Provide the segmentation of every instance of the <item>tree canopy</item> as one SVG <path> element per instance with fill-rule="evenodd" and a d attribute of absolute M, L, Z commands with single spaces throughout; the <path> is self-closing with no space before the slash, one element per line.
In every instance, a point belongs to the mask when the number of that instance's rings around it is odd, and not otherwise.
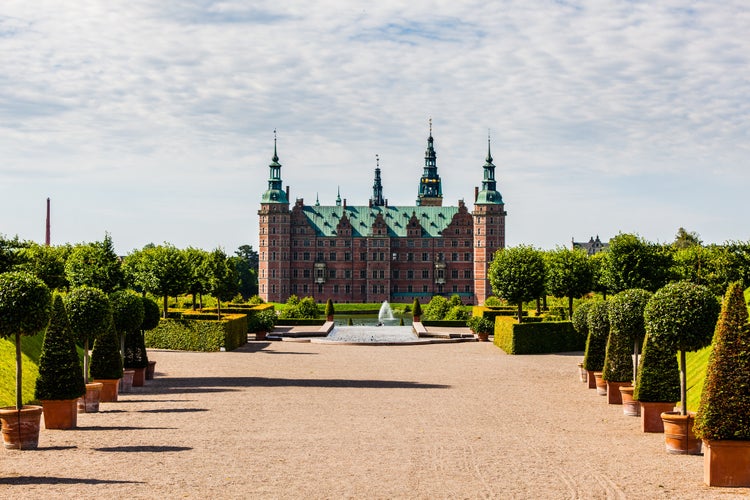
<path fill-rule="evenodd" d="M 498 250 L 495 254 L 488 273 L 490 283 L 494 294 L 505 299 L 510 303 L 518 306 L 518 321 L 522 322 L 522 308 L 523 302 L 533 300 L 543 295 L 545 291 L 545 267 L 544 260 L 540 251 L 530 246 L 520 246 Z"/>

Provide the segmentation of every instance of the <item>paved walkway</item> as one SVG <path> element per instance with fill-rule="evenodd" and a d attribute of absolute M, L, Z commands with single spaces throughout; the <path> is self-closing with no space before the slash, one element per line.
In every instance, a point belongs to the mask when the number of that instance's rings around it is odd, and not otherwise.
<path fill-rule="evenodd" d="M 662 435 L 641 434 L 637 418 L 627 417 L 577 380 L 576 365 L 581 355 L 507 356 L 490 343 L 478 342 L 416 346 L 342 346 L 281 342 L 252 342 L 238 351 L 222 353 L 149 352 L 156 362 L 157 379 L 114 403 L 102 404 L 102 413 L 80 415 L 78 431 L 42 431 L 39 451 L 0 451 L 0 495 L 4 498 L 593 498 L 746 498 L 750 490 L 710 489 L 702 484 L 703 457 L 666 455 Z"/>

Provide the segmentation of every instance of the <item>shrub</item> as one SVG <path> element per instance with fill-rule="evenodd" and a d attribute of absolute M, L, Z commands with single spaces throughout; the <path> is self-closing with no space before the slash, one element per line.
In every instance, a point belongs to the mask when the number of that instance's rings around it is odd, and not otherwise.
<path fill-rule="evenodd" d="M 326 303 L 324 315 L 327 317 L 330 317 L 334 315 L 335 311 L 333 301 L 329 298 Z"/>
<path fill-rule="evenodd" d="M 494 339 L 495 344 L 509 354 L 534 354 L 579 351 L 584 348 L 585 338 L 575 331 L 571 321 L 557 322 L 533 322 L 517 323 L 513 321 L 503 320 L 496 323 Z"/>
<path fill-rule="evenodd" d="M 646 290 L 638 289 L 629 289 L 614 295 L 609 301 L 609 315 L 610 331 L 607 344 L 602 378 L 607 381 L 614 382 L 629 382 L 635 379 L 634 361 L 632 356 L 638 345 L 642 344 L 645 331 L 643 313 L 645 307 L 652 294 Z"/>
<path fill-rule="evenodd" d="M 413 302 L 412 309 L 414 318 L 415 317 L 421 317 L 422 313 L 422 310 L 421 305 L 418 299 L 416 297 Z"/>
<path fill-rule="evenodd" d="M 280 315 L 281 318 L 288 318 L 311 319 L 317 318 L 320 314 L 320 312 L 317 305 L 312 297 L 306 297 L 300 300 L 293 294 L 287 301 L 286 306 L 282 311 Z"/>
<path fill-rule="evenodd" d="M 145 343 L 148 348 L 155 348 L 193 351 L 212 352 L 219 351 L 223 348 L 227 351 L 233 350 L 246 343 L 248 328 L 246 315 L 234 315 L 226 314 L 219 320 L 162 319 L 158 327 L 146 333 Z"/>
<path fill-rule="evenodd" d="M 72 290 L 66 297 L 65 301 L 71 328 L 74 334 L 84 347 L 84 382 L 88 382 L 89 368 L 89 347 L 101 336 L 107 333 L 111 325 L 112 319 L 112 313 L 110 301 L 105 293 L 99 289 L 87 286 L 82 286 Z"/>
<path fill-rule="evenodd" d="M 256 323 L 256 332 L 268 332 L 272 331 L 276 323 L 277 318 L 274 309 L 267 309 L 260 312 L 255 315 Z"/>
<path fill-rule="evenodd" d="M 142 297 L 141 299 L 143 304 L 144 312 L 143 321 L 141 325 L 141 330 L 148 331 L 158 326 L 161 316 L 158 304 L 153 300 L 147 297 Z"/>
<path fill-rule="evenodd" d="M 35 397 L 40 400 L 66 400 L 78 398 L 84 394 L 86 390 L 82 375 L 82 370 L 63 300 L 59 294 L 55 294 L 53 299 L 51 319 L 46 331 L 39 361 L 39 376 L 36 381 Z"/>
<path fill-rule="evenodd" d="M 502 301 L 502 300 L 497 297 L 493 296 L 490 296 L 485 299 L 484 305 L 488 307 L 497 307 L 502 306 L 504 305 Z"/>
<path fill-rule="evenodd" d="M 264 303 L 263 299 L 259 296 L 257 295 L 253 295 L 248 301 L 249 304 L 253 305 L 257 305 L 262 304 Z"/>
<path fill-rule="evenodd" d="M 696 415 L 694 430 L 697 438 L 712 440 L 750 440 L 750 342 L 750 327 L 748 323 L 748 312 L 740 283 L 732 283 L 726 293 L 714 335 L 699 409 Z"/>
<path fill-rule="evenodd" d="M 588 317 L 588 324 L 589 334 L 586 342 L 583 366 L 585 370 L 596 372 L 602 371 L 604 365 L 604 361 L 609 331 L 608 304 L 604 301 L 594 301 L 590 307 Z"/>
<path fill-rule="evenodd" d="M 440 320 L 444 318 L 450 308 L 448 300 L 444 297 L 435 295 L 423 309 L 422 317 L 426 320 Z"/>
<path fill-rule="evenodd" d="M 643 354 L 641 358 L 634 390 L 633 398 L 638 401 L 647 402 L 674 402 L 680 400 L 680 388 L 679 371 L 675 354 L 673 350 L 652 341 L 649 332 L 644 339 Z"/>
<path fill-rule="evenodd" d="M 574 328 L 578 333 L 584 337 L 588 337 L 588 315 L 591 305 L 594 303 L 590 301 L 583 301 L 574 312 L 572 317 L 572 321 Z"/>
<path fill-rule="evenodd" d="M 0 337 L 8 337 L 15 336 L 16 352 L 16 405 L 19 410 L 23 407 L 22 396 L 22 362 L 20 336 L 25 335 L 33 336 L 44 329 L 49 322 L 51 310 L 51 292 L 42 280 L 28 273 L 22 272 L 10 272 L 0 274 Z"/>
<path fill-rule="evenodd" d="M 95 379 L 118 379 L 122 377 L 123 371 L 122 357 L 119 348 L 117 335 L 114 328 L 110 328 L 107 332 L 99 336 L 94 342 L 91 361 L 91 376 Z"/>
<path fill-rule="evenodd" d="M 480 316 L 472 316 L 466 321 L 466 325 L 475 333 L 480 333 L 493 334 L 495 325 L 494 321 Z"/>
<path fill-rule="evenodd" d="M 448 321 L 464 321 L 469 318 L 470 314 L 467 308 L 461 305 L 457 305 L 450 308 L 445 316 L 444 316 L 443 320 Z"/>

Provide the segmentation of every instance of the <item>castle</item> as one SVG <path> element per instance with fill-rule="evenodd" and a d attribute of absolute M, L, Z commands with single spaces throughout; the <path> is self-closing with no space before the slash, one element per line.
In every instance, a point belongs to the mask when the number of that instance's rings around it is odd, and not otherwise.
<path fill-rule="evenodd" d="M 265 301 L 284 302 L 290 295 L 311 296 L 319 303 L 331 299 L 335 302 L 411 302 L 417 297 L 423 304 L 434 295 L 458 295 L 465 304 L 482 304 L 491 293 L 488 277 L 488 270 L 494 252 L 505 247 L 505 212 L 502 196 L 498 190 L 489 140 L 481 188 L 474 189 L 474 209 L 471 213 L 462 199 L 457 206 L 443 206 L 441 178 L 438 173 L 431 127 L 415 206 L 390 206 L 383 195 L 379 164 L 375 170 L 372 198 L 367 205 L 349 206 L 339 195 L 334 206 L 307 205 L 298 198 L 290 209 L 289 186 L 282 190 L 281 167 L 274 137 L 274 153 L 269 168 L 268 189 L 263 193 L 259 212 L 259 294 Z"/>

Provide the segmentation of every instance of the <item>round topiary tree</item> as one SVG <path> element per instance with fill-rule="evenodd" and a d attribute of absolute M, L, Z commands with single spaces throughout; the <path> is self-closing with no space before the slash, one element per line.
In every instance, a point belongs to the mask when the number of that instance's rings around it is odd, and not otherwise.
<path fill-rule="evenodd" d="M 126 338 L 131 335 L 135 336 L 140 332 L 144 316 L 144 306 L 140 296 L 131 291 L 126 290 L 122 290 L 110 294 L 110 301 L 112 308 L 112 315 L 115 331 L 117 333 L 122 356 L 125 358 L 126 342 Z M 138 343 L 136 338 L 132 343 Z"/>
<path fill-rule="evenodd" d="M 589 309 L 588 318 L 588 329 L 589 331 L 585 350 L 583 368 L 590 372 L 601 372 L 603 368 L 609 329 L 608 303 L 604 301 L 593 301 Z"/>
<path fill-rule="evenodd" d="M 686 352 L 698 350 L 710 344 L 720 309 L 719 303 L 707 287 L 683 281 L 669 284 L 658 290 L 648 302 L 644 312 L 645 320 L 649 334 L 655 342 L 680 353 L 681 415 L 687 415 L 686 402 L 687 398 L 686 365 Z"/>
<path fill-rule="evenodd" d="M 590 308 L 593 303 L 592 301 L 585 301 L 580 303 L 574 312 L 571 319 L 575 330 L 583 338 L 588 338 L 588 316 Z"/>
<path fill-rule="evenodd" d="M 81 397 L 86 391 L 85 384 L 81 376 L 81 367 L 72 332 L 62 296 L 56 293 L 53 297 L 52 312 L 50 322 L 45 334 L 39 361 L 39 375 L 36 381 L 35 392 L 36 399 L 43 400 L 69 400 Z"/>
<path fill-rule="evenodd" d="M 123 374 L 123 367 L 122 358 L 119 349 L 118 337 L 114 329 L 110 327 L 106 332 L 99 336 L 94 342 L 94 346 L 92 351 L 91 368 L 91 374 L 94 379 L 112 380 L 121 378 Z"/>
<path fill-rule="evenodd" d="M 23 408 L 21 335 L 33 336 L 44 330 L 49 322 L 51 311 L 51 292 L 44 282 L 30 273 L 22 272 L 10 272 L 0 274 L 0 337 L 14 337 L 16 350 L 16 408 L 19 412 Z"/>
<path fill-rule="evenodd" d="M 652 294 L 644 289 L 629 289 L 614 295 L 609 301 L 609 314 L 610 332 L 606 350 L 602 379 L 612 382 L 627 382 L 634 381 L 637 377 L 637 365 L 638 347 L 643 341 L 645 335 L 644 316 L 644 310 L 647 303 Z M 635 355 L 635 359 L 631 355 Z"/>
<path fill-rule="evenodd" d="M 95 342 L 98 337 L 107 332 L 112 321 L 112 314 L 110 302 L 106 294 L 99 289 L 87 286 L 83 286 L 74 289 L 67 295 L 65 301 L 71 328 L 74 334 L 84 347 L 84 382 L 88 384 L 89 376 L 89 346 Z"/>
<path fill-rule="evenodd" d="M 730 285 L 724 298 L 721 312 L 712 341 L 712 351 L 710 355 L 699 409 L 696 415 L 694 430 L 698 438 L 709 440 L 750 440 L 750 360 L 750 327 L 748 323 L 748 312 L 741 285 L 736 282 Z"/>
<path fill-rule="evenodd" d="M 158 305 L 155 301 L 147 297 L 141 297 L 144 313 L 143 320 L 141 324 L 141 330 L 146 331 L 152 330 L 158 326 L 160 321 L 161 315 Z"/>

